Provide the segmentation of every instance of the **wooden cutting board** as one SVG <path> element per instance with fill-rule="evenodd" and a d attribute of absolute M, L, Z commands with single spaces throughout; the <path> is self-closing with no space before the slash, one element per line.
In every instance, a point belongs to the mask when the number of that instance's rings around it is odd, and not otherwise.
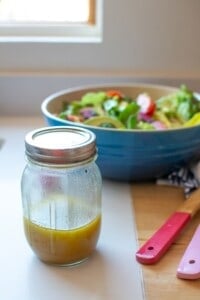
<path fill-rule="evenodd" d="M 200 299 L 200 279 L 193 281 L 178 279 L 176 276 L 176 271 L 181 258 L 200 221 L 200 211 L 189 223 L 180 236 L 160 261 L 153 265 L 142 265 L 146 294 L 148 300 L 163 300 L 176 299 L 187 300 Z M 177 208 L 185 200 L 182 188 L 164 186 L 160 186 L 153 183 L 138 183 L 131 185 L 131 190 L 133 202 L 133 211 L 135 218 L 138 234 L 139 244 L 142 245 Z"/>

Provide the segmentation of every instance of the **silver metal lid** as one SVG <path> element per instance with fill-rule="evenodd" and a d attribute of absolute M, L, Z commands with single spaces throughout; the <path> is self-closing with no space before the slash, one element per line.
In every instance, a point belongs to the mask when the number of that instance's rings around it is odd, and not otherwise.
<path fill-rule="evenodd" d="M 25 144 L 26 154 L 29 159 L 42 163 L 55 164 L 71 164 L 81 162 L 89 159 L 95 156 L 96 152 L 96 138 L 95 134 L 88 130 L 78 127 L 56 126 L 51 127 L 46 127 L 35 130 L 28 133 L 25 138 Z"/>

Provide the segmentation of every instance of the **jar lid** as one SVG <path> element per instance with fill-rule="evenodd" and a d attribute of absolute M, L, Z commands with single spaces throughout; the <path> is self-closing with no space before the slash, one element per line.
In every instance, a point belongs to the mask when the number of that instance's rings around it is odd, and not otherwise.
<path fill-rule="evenodd" d="M 71 164 L 81 162 L 89 159 L 95 156 L 96 152 L 96 138 L 95 134 L 88 130 L 78 127 L 73 126 L 69 127 L 65 126 L 54 126 L 50 127 L 46 127 L 35 130 L 28 133 L 25 138 L 25 144 L 26 154 L 28 158 L 41 163 L 58 164 Z"/>

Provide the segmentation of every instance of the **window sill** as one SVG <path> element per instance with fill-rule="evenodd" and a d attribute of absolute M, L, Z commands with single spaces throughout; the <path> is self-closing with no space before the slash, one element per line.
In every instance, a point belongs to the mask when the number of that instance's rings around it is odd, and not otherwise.
<path fill-rule="evenodd" d="M 0 43 L 29 43 L 33 42 L 44 43 L 98 43 L 102 41 L 102 27 L 100 24 L 92 25 L 87 25 L 65 26 L 49 26 L 33 28 L 18 27 L 14 28 L 13 27 L 1 28 L 0 26 Z"/>

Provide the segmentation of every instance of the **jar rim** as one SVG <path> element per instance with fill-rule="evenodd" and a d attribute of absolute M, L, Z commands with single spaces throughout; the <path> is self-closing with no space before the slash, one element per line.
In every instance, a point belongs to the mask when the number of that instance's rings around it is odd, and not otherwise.
<path fill-rule="evenodd" d="M 27 157 L 34 161 L 43 163 L 56 164 L 71 164 L 76 163 L 87 160 L 96 155 L 97 151 L 96 146 L 96 137 L 94 133 L 87 129 L 82 128 L 77 126 L 51 126 L 49 127 L 43 127 L 32 131 L 27 134 L 25 138 L 25 150 Z"/>

